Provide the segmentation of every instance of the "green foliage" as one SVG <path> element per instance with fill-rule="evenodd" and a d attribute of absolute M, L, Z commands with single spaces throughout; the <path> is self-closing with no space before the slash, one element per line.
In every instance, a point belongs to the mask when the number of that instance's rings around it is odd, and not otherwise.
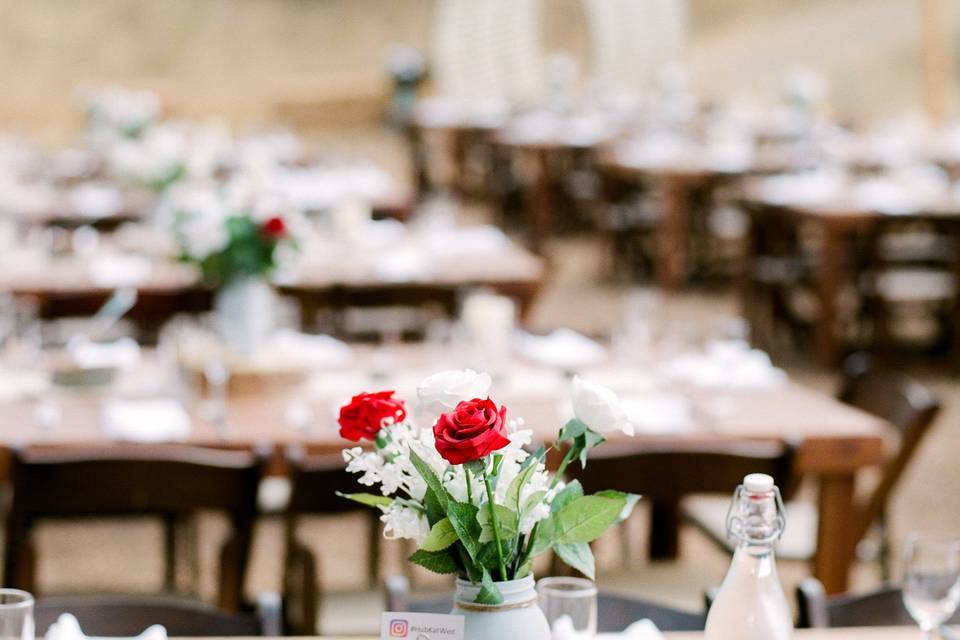
<path fill-rule="evenodd" d="M 503 603 L 503 597 L 493 580 L 488 570 L 484 569 L 481 581 L 481 589 L 475 601 L 477 604 L 495 605 Z"/>
<path fill-rule="evenodd" d="M 422 567 L 432 572 L 440 574 L 452 574 L 460 572 L 460 568 L 451 554 L 446 551 L 442 551 L 434 552 L 422 550 L 418 550 L 409 557 L 409 561 Z"/>
<path fill-rule="evenodd" d="M 336 492 L 337 496 L 371 507 L 388 507 L 393 504 L 394 499 L 389 497 L 367 493 L 358 493 L 348 494 Z"/>
<path fill-rule="evenodd" d="M 550 517 L 553 522 L 552 533 L 554 544 L 573 544 L 583 542 L 591 542 L 600 536 L 612 525 L 616 522 L 627 501 L 622 498 L 611 498 L 599 496 L 584 496 L 571 501 Z"/>
<path fill-rule="evenodd" d="M 511 509 L 500 505 L 494 505 L 494 509 L 499 525 L 500 536 L 502 541 L 509 541 L 516 537 L 518 533 L 519 518 L 517 513 Z M 494 540 L 494 533 L 489 508 L 480 508 L 477 518 L 481 527 L 481 533 L 479 539 L 479 543 L 486 543 Z"/>
<path fill-rule="evenodd" d="M 420 545 L 420 548 L 425 551 L 432 552 L 443 551 L 449 547 L 457 541 L 457 534 L 448 518 L 444 518 L 432 526 L 430 532 Z"/>
<path fill-rule="evenodd" d="M 589 543 L 575 543 L 573 544 L 556 544 L 552 547 L 561 560 L 590 579 L 595 581 L 595 561 Z"/>

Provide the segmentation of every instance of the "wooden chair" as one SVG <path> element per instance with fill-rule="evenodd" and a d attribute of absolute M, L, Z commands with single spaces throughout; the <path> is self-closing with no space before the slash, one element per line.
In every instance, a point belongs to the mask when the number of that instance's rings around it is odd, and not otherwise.
<path fill-rule="evenodd" d="M 130 516 L 155 516 L 167 522 L 205 510 L 221 511 L 228 519 L 232 530 L 220 553 L 218 607 L 228 611 L 239 611 L 243 603 L 243 588 L 253 534 L 258 484 L 262 476 L 262 458 L 256 453 L 164 445 L 150 446 L 127 445 L 94 449 L 74 447 L 17 451 L 13 454 L 11 471 L 13 498 L 6 525 L 5 585 L 37 593 L 38 586 L 35 582 L 35 552 L 32 540 L 33 530 L 38 521 L 46 519 Z M 175 545 L 168 534 L 166 547 L 168 579 L 172 568 Z"/>
<path fill-rule="evenodd" d="M 745 442 L 728 444 L 676 446 L 664 445 L 608 443 L 592 452 L 586 469 L 571 464 L 570 476 L 579 480 L 587 494 L 606 489 L 620 490 L 640 494 L 651 503 L 651 529 L 649 553 L 651 558 L 672 558 L 677 556 L 679 543 L 680 503 L 682 499 L 693 494 L 717 493 L 729 496 L 745 475 L 752 473 L 766 473 L 772 476 L 785 495 L 792 490 L 794 449 L 791 445 L 771 442 Z"/>
<path fill-rule="evenodd" d="M 941 403 L 931 391 L 916 381 L 902 374 L 875 368 L 865 354 L 855 354 L 844 362 L 844 379 L 837 397 L 842 401 L 884 419 L 896 428 L 899 436 L 899 447 L 894 455 L 882 465 L 879 482 L 860 504 L 855 514 L 851 514 L 852 541 L 859 543 L 874 525 L 879 528 L 881 536 L 880 560 L 885 577 L 889 577 L 888 548 L 886 529 L 886 506 L 892 492 L 939 411 Z M 788 502 L 786 506 L 788 526 L 777 553 L 784 558 L 810 560 L 815 552 L 817 517 L 814 505 L 806 502 Z M 718 514 L 726 511 L 726 503 L 708 498 L 699 498 L 685 503 L 685 514 L 722 547 L 730 548 L 723 529 L 716 521 Z"/>
<path fill-rule="evenodd" d="M 163 625 L 170 637 L 280 636 L 280 602 L 277 594 L 264 594 L 258 599 L 256 613 L 242 613 L 228 612 L 194 602 L 153 597 L 117 596 L 84 596 L 41 598 L 35 604 L 35 623 L 38 631 L 43 634 L 62 614 L 69 613 L 76 617 L 82 630 L 89 636 L 112 637 L 134 637 L 153 624 Z"/>
<path fill-rule="evenodd" d="M 915 622 L 909 614 L 903 603 L 902 593 L 900 589 L 889 585 L 873 592 L 862 594 L 845 594 L 828 597 L 823 586 L 816 578 L 806 578 L 797 587 L 797 594 L 799 615 L 798 628 L 862 627 L 871 626 L 916 626 Z M 960 624 L 960 613 L 952 617 L 948 624 Z"/>
<path fill-rule="evenodd" d="M 302 516 L 339 514 L 362 511 L 369 517 L 369 576 L 371 584 L 376 581 L 379 564 L 380 538 L 379 510 L 361 506 L 336 495 L 337 492 L 355 493 L 361 490 L 357 484 L 356 477 L 346 472 L 342 456 L 338 454 L 305 456 L 299 451 L 287 451 L 287 463 L 290 470 L 291 494 L 286 515 L 284 575 L 283 581 L 284 623 L 286 632 L 296 635 L 317 635 L 320 590 L 317 561 L 313 552 L 297 538 L 297 529 Z"/>
<path fill-rule="evenodd" d="M 598 633 L 616 633 L 624 630 L 633 623 L 645 618 L 650 620 L 662 631 L 699 631 L 704 629 L 705 621 L 705 614 L 687 612 L 643 600 L 608 594 L 600 593 L 598 597 Z M 410 599 L 410 583 L 404 576 L 392 576 L 385 581 L 387 610 L 429 613 L 449 613 L 452 607 L 452 597 L 417 600 Z"/>

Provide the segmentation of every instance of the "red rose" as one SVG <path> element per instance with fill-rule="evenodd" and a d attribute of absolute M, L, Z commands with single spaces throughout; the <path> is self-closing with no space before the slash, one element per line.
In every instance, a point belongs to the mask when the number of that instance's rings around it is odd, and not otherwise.
<path fill-rule="evenodd" d="M 435 445 L 441 456 L 452 464 L 457 465 L 483 458 L 492 452 L 503 448 L 510 442 L 506 435 L 505 421 L 506 407 L 499 408 L 488 398 L 484 400 L 478 399 L 460 402 L 453 411 L 441 415 L 434 427 Z"/>
<path fill-rule="evenodd" d="M 353 441 L 359 441 L 363 439 L 375 440 L 382 427 L 404 420 L 407 414 L 402 400 L 392 398 L 394 391 L 382 391 L 375 393 L 362 393 L 353 397 L 350 403 L 342 407 L 339 414 L 340 435 L 344 438 Z"/>
<path fill-rule="evenodd" d="M 261 227 L 261 230 L 264 235 L 271 237 L 280 237 L 286 235 L 287 230 L 285 222 L 283 218 L 279 216 L 274 216 L 265 221 Z"/>

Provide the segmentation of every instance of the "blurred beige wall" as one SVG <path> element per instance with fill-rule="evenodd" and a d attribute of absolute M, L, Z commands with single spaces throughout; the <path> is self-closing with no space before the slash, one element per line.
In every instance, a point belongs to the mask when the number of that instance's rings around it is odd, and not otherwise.
<path fill-rule="evenodd" d="M 424 48 L 428 40 L 431 0 L 0 0 L 0 129 L 24 129 L 48 139 L 62 138 L 77 126 L 76 88 L 110 81 L 158 90 L 177 113 L 190 116 L 221 114 L 239 126 L 263 124 L 277 117 L 277 104 L 296 105 L 339 104 L 350 114 L 353 102 L 375 104 L 385 95 L 384 50 L 393 42 L 407 42 Z M 881 114 L 919 105 L 922 95 L 919 61 L 919 0 L 692 0 L 692 43 L 690 55 L 696 87 L 711 95 L 747 94 L 766 97 L 778 93 L 788 69 L 806 66 L 828 76 L 839 114 L 857 117 Z M 547 48 L 571 50 L 588 66 L 588 45 L 579 0 L 544 0 Z M 955 10 L 960 0 L 950 0 Z"/>

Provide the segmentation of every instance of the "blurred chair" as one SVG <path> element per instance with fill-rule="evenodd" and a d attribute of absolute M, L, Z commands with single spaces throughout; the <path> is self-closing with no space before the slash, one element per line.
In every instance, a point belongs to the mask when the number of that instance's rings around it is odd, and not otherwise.
<path fill-rule="evenodd" d="M 11 471 L 13 498 L 7 519 L 4 584 L 37 593 L 38 587 L 35 581 L 35 552 L 32 536 L 36 524 L 45 519 L 138 516 L 158 517 L 168 524 L 166 540 L 167 585 L 171 588 L 174 582 L 176 541 L 172 538 L 170 522 L 208 510 L 223 513 L 229 521 L 230 533 L 221 551 L 218 581 L 218 607 L 228 611 L 240 611 L 243 605 L 243 590 L 257 508 L 256 497 L 263 466 L 261 456 L 254 453 L 165 445 L 146 446 L 125 445 L 96 448 L 78 447 L 18 451 L 13 454 Z"/>
<path fill-rule="evenodd" d="M 741 268 L 740 281 L 741 307 L 743 315 L 749 321 L 753 341 L 760 347 L 772 352 L 779 344 L 784 332 L 794 345 L 809 334 L 812 321 L 810 310 L 804 308 L 803 297 L 813 301 L 812 286 L 813 259 L 802 242 L 799 224 L 786 208 L 749 202 L 743 208 L 749 219 L 747 246 L 743 252 L 745 265 Z"/>
<path fill-rule="evenodd" d="M 876 368 L 865 354 L 856 354 L 845 361 L 844 378 L 838 394 L 840 400 L 883 419 L 893 425 L 899 436 L 899 446 L 895 454 L 882 465 L 878 482 L 862 500 L 856 514 L 851 514 L 852 541 L 859 542 L 875 526 L 881 539 L 879 558 L 885 579 L 889 577 L 888 543 L 886 525 L 886 509 L 889 498 L 940 409 L 940 402 L 929 389 L 905 375 Z M 815 554 L 818 520 L 815 505 L 807 502 L 793 501 L 786 504 L 788 526 L 776 552 L 783 558 L 809 560 Z M 727 501 L 697 496 L 684 504 L 684 514 L 722 548 L 731 548 L 721 519 L 727 508 Z"/>
<path fill-rule="evenodd" d="M 800 582 L 797 588 L 798 609 L 799 613 L 798 628 L 866 627 L 871 626 L 916 626 L 916 622 L 911 617 L 904 604 L 901 589 L 888 585 L 870 593 L 827 596 L 822 584 L 816 578 L 808 578 Z M 960 624 L 960 614 L 955 614 L 947 624 Z"/>
<path fill-rule="evenodd" d="M 930 225 L 915 221 L 884 220 L 864 234 L 859 253 L 864 316 L 869 319 L 869 343 L 872 349 L 889 360 L 897 347 L 909 342 L 915 345 L 927 345 L 939 350 L 957 349 L 955 310 L 957 302 L 956 268 L 958 257 L 955 224 Z M 895 330 L 909 323 L 920 329 L 931 320 L 933 326 L 911 337 Z"/>
<path fill-rule="evenodd" d="M 785 496 L 790 494 L 793 484 L 794 447 L 789 444 L 766 442 L 743 442 L 706 445 L 666 445 L 609 443 L 591 452 L 589 463 L 585 469 L 573 464 L 569 476 L 580 481 L 586 494 L 609 489 L 638 493 L 651 502 L 651 527 L 649 553 L 651 558 L 676 558 L 679 546 L 680 502 L 692 494 L 716 493 L 724 495 L 727 504 L 735 487 L 750 473 L 767 473 L 773 477 Z"/>
<path fill-rule="evenodd" d="M 633 623 L 645 618 L 650 620 L 662 631 L 696 631 L 703 630 L 705 623 L 705 614 L 690 613 L 643 600 L 608 594 L 600 593 L 598 597 L 598 633 L 616 633 L 624 630 Z M 385 581 L 387 610 L 427 613 L 449 613 L 452 607 L 452 597 L 418 600 L 410 598 L 410 585 L 408 579 L 402 576 L 390 576 Z"/>
<path fill-rule="evenodd" d="M 318 577 L 318 564 L 313 552 L 297 538 L 297 530 L 303 516 L 340 514 L 361 511 L 368 516 L 369 529 L 368 542 L 368 574 L 371 584 L 376 581 L 379 565 L 381 528 L 378 509 L 362 506 L 338 496 L 336 492 L 355 493 L 359 491 L 356 477 L 346 472 L 342 456 L 337 454 L 306 456 L 296 449 L 287 452 L 287 462 L 291 477 L 291 495 L 286 516 L 283 591 L 285 632 L 295 635 L 317 635 L 318 614 L 320 595 L 320 581 Z"/>
<path fill-rule="evenodd" d="M 83 596 L 44 598 L 37 600 L 35 608 L 35 624 L 39 634 L 44 634 L 60 615 L 67 613 L 76 617 L 84 633 L 89 636 L 110 637 L 135 637 L 150 626 L 157 624 L 163 625 L 170 637 L 280 636 L 281 607 L 278 594 L 264 594 L 258 599 L 255 613 L 242 613 L 228 612 L 193 602 L 152 597 L 120 596 Z"/>

